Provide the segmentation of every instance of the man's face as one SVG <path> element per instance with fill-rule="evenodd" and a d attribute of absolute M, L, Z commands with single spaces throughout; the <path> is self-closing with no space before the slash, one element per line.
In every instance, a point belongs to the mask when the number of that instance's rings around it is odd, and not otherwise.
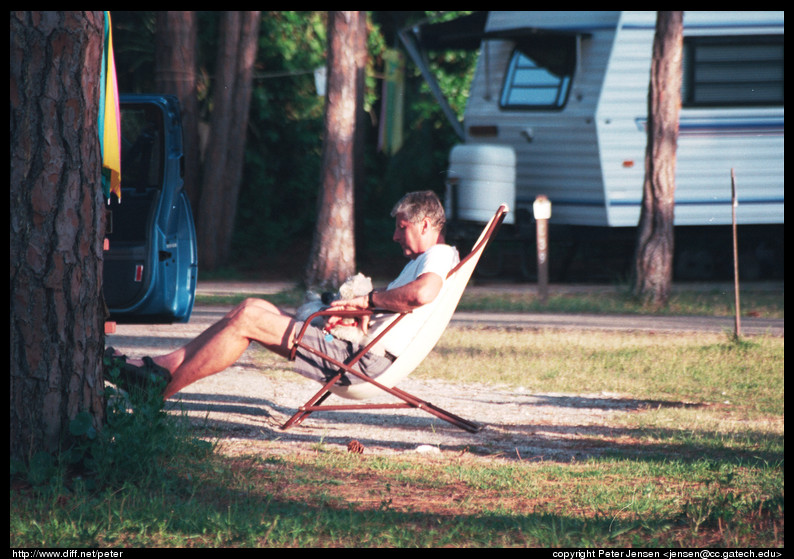
<path fill-rule="evenodd" d="M 427 233 L 429 226 L 426 218 L 414 223 L 408 220 L 403 213 L 397 213 L 395 220 L 395 228 L 393 240 L 401 246 L 404 256 L 412 260 L 427 250 Z"/>

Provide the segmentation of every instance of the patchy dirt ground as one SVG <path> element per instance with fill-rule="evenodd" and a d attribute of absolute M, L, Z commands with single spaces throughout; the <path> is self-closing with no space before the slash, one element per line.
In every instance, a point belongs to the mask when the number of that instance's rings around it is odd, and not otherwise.
<path fill-rule="evenodd" d="M 423 411 L 408 409 L 317 412 L 300 424 L 285 431 L 279 427 L 319 389 L 319 385 L 290 371 L 291 364 L 281 359 L 275 368 L 262 369 L 261 351 L 252 346 L 232 368 L 189 386 L 168 402 L 170 410 L 187 412 L 202 436 L 219 441 L 220 450 L 228 454 L 273 453 L 314 449 L 318 444 L 345 449 L 355 440 L 367 454 L 409 453 L 441 456 L 460 453 L 520 460 L 555 461 L 571 462 L 618 449 L 623 453 L 650 451 L 627 429 L 619 427 L 619 417 L 660 404 L 624 398 L 616 394 L 547 394 L 529 393 L 486 385 L 461 385 L 409 378 L 399 387 L 449 411 L 483 425 L 481 432 L 469 433 Z M 131 356 L 156 355 L 176 348 L 195 336 L 221 315 L 220 308 L 202 307 L 196 309 L 190 323 L 177 325 L 119 325 L 116 334 L 108 335 L 108 344 Z M 332 397 L 328 402 L 351 403 Z M 392 401 L 387 394 L 381 401 Z"/>
<path fill-rule="evenodd" d="M 420 410 L 409 409 L 317 412 L 299 425 L 284 431 L 279 428 L 317 389 L 317 385 L 301 379 L 274 382 L 242 365 L 186 389 L 175 407 L 186 411 L 207 436 L 220 438 L 222 451 L 232 454 L 310 449 L 319 444 L 348 449 L 352 441 L 361 444 L 366 454 L 415 453 L 433 455 L 448 453 L 463 453 L 523 460 L 574 461 L 621 447 L 625 451 L 640 450 L 640 442 L 632 438 L 627 430 L 613 427 L 616 416 L 647 407 L 650 403 L 626 399 L 607 394 L 526 394 L 480 385 L 460 387 L 437 381 L 408 380 L 402 388 L 452 412 L 482 424 L 484 429 L 477 433 L 469 433 Z"/>

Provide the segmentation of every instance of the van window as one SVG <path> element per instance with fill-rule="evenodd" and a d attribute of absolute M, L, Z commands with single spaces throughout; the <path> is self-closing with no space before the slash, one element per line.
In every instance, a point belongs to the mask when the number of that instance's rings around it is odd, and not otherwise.
<path fill-rule="evenodd" d="M 684 107 L 762 106 L 784 106 L 784 48 L 782 35 L 768 36 L 688 37 L 684 40 L 682 103 Z"/>
<path fill-rule="evenodd" d="M 500 107 L 508 109 L 562 109 L 566 103 L 572 77 L 573 65 L 561 72 L 556 73 L 541 65 L 528 55 L 516 50 L 513 54 L 509 64 L 504 83 L 500 100 Z"/>
<path fill-rule="evenodd" d="M 150 104 L 126 104 L 121 113 L 122 152 L 123 172 L 123 186 L 144 190 L 148 188 L 162 188 L 163 178 L 164 153 L 163 138 L 163 115 L 159 108 Z"/>

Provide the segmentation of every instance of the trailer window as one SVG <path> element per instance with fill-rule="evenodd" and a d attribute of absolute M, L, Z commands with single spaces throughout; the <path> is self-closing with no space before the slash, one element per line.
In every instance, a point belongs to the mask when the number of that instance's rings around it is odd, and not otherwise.
<path fill-rule="evenodd" d="M 536 60 L 517 50 L 513 53 L 506 75 L 500 100 L 500 107 L 508 109 L 560 109 L 564 107 L 567 99 L 572 77 L 572 65 L 564 70 L 555 72 L 537 63 Z"/>
<path fill-rule="evenodd" d="M 682 103 L 685 107 L 763 106 L 784 106 L 784 53 L 783 36 L 771 36 L 693 37 L 685 38 L 684 45 Z"/>

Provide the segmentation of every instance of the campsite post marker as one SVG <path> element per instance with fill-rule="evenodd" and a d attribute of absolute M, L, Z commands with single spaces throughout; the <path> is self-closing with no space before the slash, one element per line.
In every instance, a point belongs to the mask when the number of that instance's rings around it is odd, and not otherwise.
<path fill-rule="evenodd" d="M 547 196 L 543 195 L 538 195 L 533 204 L 533 212 L 536 222 L 537 263 L 538 265 L 538 285 L 539 295 L 541 302 L 546 303 L 548 292 L 548 221 L 551 216 L 551 203 Z"/>
<path fill-rule="evenodd" d="M 735 312 L 735 331 L 734 336 L 737 341 L 741 335 L 740 303 L 739 282 L 738 248 L 737 233 L 736 210 L 738 204 L 736 190 L 736 184 L 734 168 L 731 168 L 732 207 L 732 227 L 733 249 L 734 282 Z"/>

